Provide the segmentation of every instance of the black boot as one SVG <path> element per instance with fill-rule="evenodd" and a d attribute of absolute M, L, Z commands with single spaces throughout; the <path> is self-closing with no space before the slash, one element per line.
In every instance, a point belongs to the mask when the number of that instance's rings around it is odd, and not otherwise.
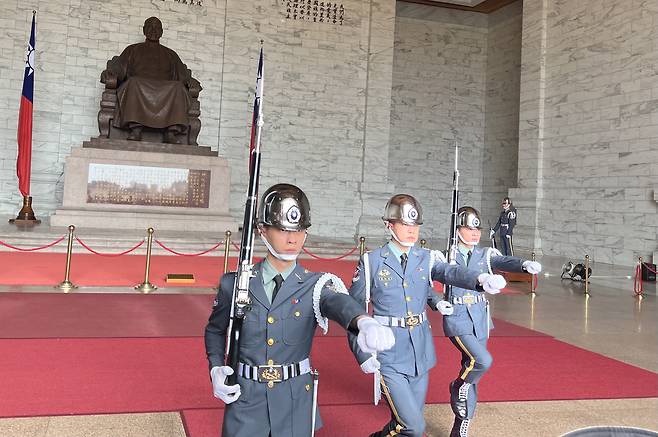
<path fill-rule="evenodd" d="M 468 437 L 468 430 L 470 423 L 470 419 L 462 419 L 456 416 L 455 418 L 452 429 L 449 437 Z"/>
<path fill-rule="evenodd" d="M 458 418 L 465 419 L 468 413 L 467 404 L 468 394 L 471 384 L 466 382 L 461 379 L 456 379 L 450 383 L 450 388 L 451 406 L 454 413 Z"/>

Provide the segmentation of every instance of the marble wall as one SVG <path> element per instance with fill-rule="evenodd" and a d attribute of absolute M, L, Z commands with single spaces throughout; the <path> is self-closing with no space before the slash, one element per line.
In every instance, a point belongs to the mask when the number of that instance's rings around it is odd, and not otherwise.
<path fill-rule="evenodd" d="M 589 254 L 594 261 L 630 265 L 640 256 L 647 258 L 657 247 L 658 209 L 653 197 L 658 175 L 658 46 L 657 39 L 658 9 L 655 2 L 633 2 L 630 8 L 626 2 L 525 0 L 523 12 L 523 35 L 520 118 L 519 129 L 518 188 L 509 191 L 518 203 L 520 225 L 516 245 L 538 248 L 545 253 L 577 258 Z"/>

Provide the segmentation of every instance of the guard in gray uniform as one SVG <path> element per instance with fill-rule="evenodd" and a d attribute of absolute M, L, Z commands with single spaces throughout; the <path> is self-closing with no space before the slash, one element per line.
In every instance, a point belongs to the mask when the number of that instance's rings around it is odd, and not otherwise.
<path fill-rule="evenodd" d="M 394 345 L 394 337 L 390 328 L 384 327 L 367 315 L 363 308 L 348 293 L 341 281 L 335 275 L 310 272 L 296 262 L 311 224 L 309 203 L 303 191 L 293 185 L 277 184 L 266 191 L 259 207 L 259 232 L 269 252 L 264 261 L 255 265 L 255 275 L 250 281 L 250 305 L 241 330 L 238 377 L 236 385 L 226 386 L 226 377 L 233 373 L 233 369 L 225 364 L 225 345 L 231 310 L 235 273 L 228 273 L 222 277 L 219 291 L 205 331 L 205 346 L 209 362 L 214 395 L 226 403 L 222 435 L 228 437 L 308 437 L 312 435 L 312 423 L 316 429 L 322 425 L 318 413 L 312 418 L 314 408 L 313 383 L 309 356 L 316 325 L 328 329 L 328 318 L 334 320 L 354 334 L 359 345 L 372 353 L 388 349 Z"/>
<path fill-rule="evenodd" d="M 391 409 L 391 420 L 382 429 L 370 436 L 405 436 L 422 437 L 425 429 L 423 411 L 427 392 L 429 371 L 436 363 L 435 349 L 425 307 L 447 313 L 451 311 L 451 305 L 445 301 L 433 290 L 432 279 L 465 288 L 493 290 L 505 286 L 505 281 L 501 276 L 481 275 L 458 266 L 448 264 L 442 253 L 414 247 L 419 235 L 419 228 L 423 221 L 421 207 L 411 195 L 401 194 L 392 197 L 387 204 L 383 219 L 392 236 L 391 242 L 374 251 L 364 254 L 359 263 L 349 293 L 365 307 L 367 302 L 372 301 L 373 318 L 383 325 L 392 327 L 395 337 L 395 347 L 375 355 L 361 349 L 354 335 L 349 335 L 352 350 L 365 373 L 381 374 L 381 390 Z"/>
<path fill-rule="evenodd" d="M 508 196 L 503 199 L 502 206 L 503 210 L 501 212 L 498 221 L 494 227 L 490 232 L 490 238 L 493 239 L 495 232 L 499 232 L 502 254 L 512 256 L 514 255 L 513 242 L 513 229 L 516 224 L 517 212 Z"/>
<path fill-rule="evenodd" d="M 483 293 L 460 288 L 453 288 L 452 295 L 453 313 L 443 317 L 443 325 L 445 334 L 462 354 L 461 367 L 458 377 L 450 385 L 451 404 L 455 417 L 450 437 L 467 437 L 469 424 L 475 411 L 477 396 L 477 384 L 492 364 L 492 357 L 487 348 L 488 333 L 493 326 L 489 312 L 488 302 Z M 477 247 L 481 236 L 481 221 L 478 211 L 471 207 L 466 206 L 458 209 L 458 222 L 459 252 L 457 256 L 457 264 L 477 274 L 491 273 L 495 270 L 536 274 L 541 271 L 541 264 L 515 257 L 504 256 L 495 249 Z M 500 290 L 488 291 L 493 295 Z"/>

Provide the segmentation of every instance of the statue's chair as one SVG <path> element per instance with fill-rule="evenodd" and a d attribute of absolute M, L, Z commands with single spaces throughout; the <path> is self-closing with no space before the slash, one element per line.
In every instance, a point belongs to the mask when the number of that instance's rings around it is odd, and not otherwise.
<path fill-rule="evenodd" d="M 105 88 L 103 91 L 98 114 L 98 124 L 101 137 L 111 138 L 126 139 L 130 132 L 128 129 L 121 129 L 113 126 L 113 120 L 115 111 L 117 104 L 117 90 L 120 83 L 115 76 L 105 81 Z M 190 99 L 190 104 L 188 112 L 188 123 L 185 135 L 180 137 L 186 139 L 185 143 L 189 145 L 198 145 L 197 138 L 201 128 L 200 115 L 200 104 L 198 98 L 199 94 L 202 89 L 199 81 L 192 77 L 189 86 L 187 87 Z M 166 129 L 156 129 L 144 126 L 142 133 L 142 139 L 145 141 L 158 142 L 164 142 L 164 136 Z M 112 64 L 118 62 L 119 57 L 117 55 L 107 62 L 107 71 L 112 71 Z M 187 70 L 191 78 L 191 70 Z"/>

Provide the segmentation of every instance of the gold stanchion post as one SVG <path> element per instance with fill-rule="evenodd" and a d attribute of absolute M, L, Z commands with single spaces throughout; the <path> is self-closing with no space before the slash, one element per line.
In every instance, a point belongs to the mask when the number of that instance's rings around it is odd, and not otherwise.
<path fill-rule="evenodd" d="M 65 275 L 64 280 L 55 287 L 61 290 L 65 293 L 67 293 L 77 288 L 79 288 L 70 281 L 70 273 L 72 253 L 73 238 L 73 234 L 75 229 L 75 225 L 70 225 L 68 228 L 69 233 L 68 238 L 66 260 Z"/>
<path fill-rule="evenodd" d="M 144 281 L 140 284 L 134 287 L 137 291 L 145 294 L 149 293 L 153 291 L 157 290 L 157 286 L 150 283 L 149 278 L 151 255 L 152 245 L 154 229 L 148 227 L 147 234 L 148 232 L 147 241 L 146 261 L 145 270 Z"/>
<path fill-rule="evenodd" d="M 535 294 L 536 293 L 535 284 L 535 278 L 532 274 L 530 292 L 531 294 Z M 536 261 L 536 256 L 535 252 L 532 252 L 531 256 L 531 260 L 534 261 Z"/>
<path fill-rule="evenodd" d="M 362 237 L 359 237 L 359 253 L 362 257 L 366 250 L 365 247 L 365 243 L 366 239 L 364 236 L 360 236 Z"/>
<path fill-rule="evenodd" d="M 589 296 L 589 255 L 585 255 L 585 294 Z"/>
<path fill-rule="evenodd" d="M 637 278 L 641 286 L 642 277 L 642 273 L 643 259 L 640 255 L 640 257 L 638 257 L 638 262 L 637 275 L 639 275 L 639 278 Z M 643 293 L 642 289 L 640 289 L 640 293 L 636 293 L 636 296 L 638 296 L 639 300 L 643 300 Z"/>
<path fill-rule="evenodd" d="M 225 238 L 224 245 L 225 243 L 224 256 L 224 268 L 223 272 L 226 273 L 228 272 L 228 266 L 230 249 L 231 239 L 231 232 L 230 230 L 226 230 L 225 234 Z"/>
<path fill-rule="evenodd" d="M 421 248 L 425 248 L 427 243 L 428 242 L 424 239 L 422 239 L 421 238 L 420 243 Z"/>

